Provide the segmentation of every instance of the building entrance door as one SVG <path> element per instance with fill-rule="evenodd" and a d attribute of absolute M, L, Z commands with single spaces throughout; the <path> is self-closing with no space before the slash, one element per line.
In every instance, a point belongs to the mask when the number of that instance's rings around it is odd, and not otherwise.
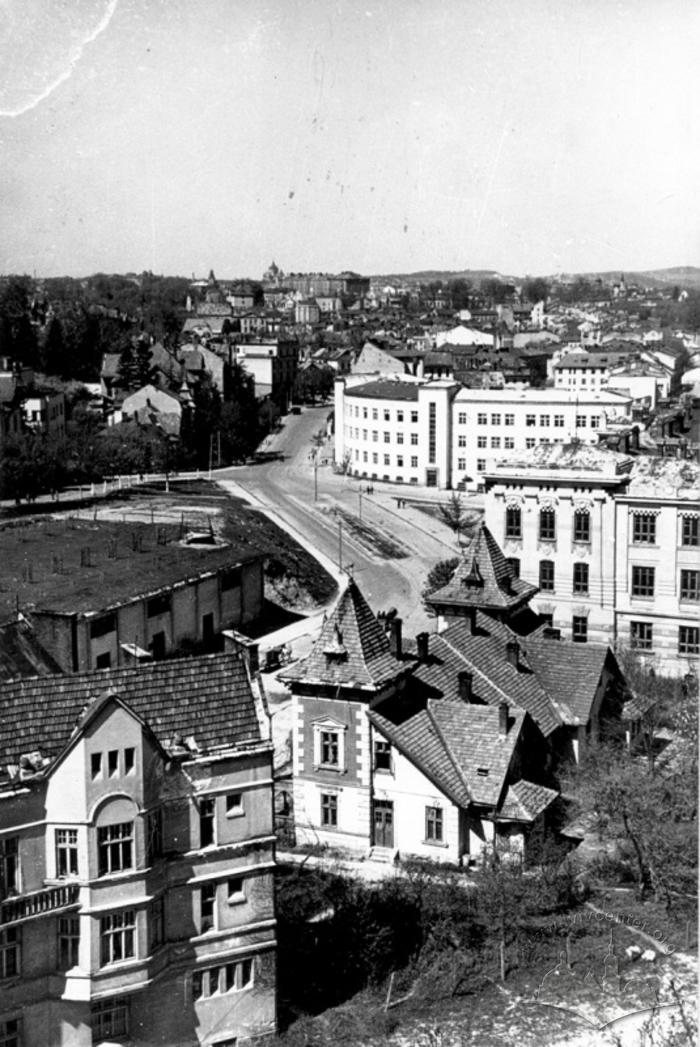
<path fill-rule="evenodd" d="M 438 476 L 437 469 L 428 468 L 426 471 L 426 486 L 431 487 L 437 486 Z"/>
<path fill-rule="evenodd" d="M 374 845 L 380 847 L 393 848 L 394 844 L 393 811 L 393 802 L 389 801 L 374 801 L 373 808 L 373 841 Z"/>

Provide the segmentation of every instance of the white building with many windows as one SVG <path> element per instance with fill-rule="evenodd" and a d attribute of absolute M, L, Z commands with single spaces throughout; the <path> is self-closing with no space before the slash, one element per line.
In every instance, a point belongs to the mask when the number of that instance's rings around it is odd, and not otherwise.
<path fill-rule="evenodd" d="M 408 377 L 380 378 L 357 375 L 335 381 L 335 462 L 353 475 L 372 480 L 446 488 L 459 487 L 474 490 L 480 485 L 490 462 L 509 453 L 518 454 L 542 444 L 564 444 L 574 439 L 594 445 L 612 420 L 625 417 L 631 401 L 628 397 L 601 390 L 584 395 L 556 389 L 468 389 L 451 380 L 424 380 Z"/>
<path fill-rule="evenodd" d="M 631 458 L 605 449 L 577 445 L 540 446 L 523 455 L 495 462 L 486 475 L 485 519 L 519 576 L 540 588 L 532 606 L 566 637 L 578 642 L 606 642 L 623 649 L 633 649 L 658 671 L 679 675 L 696 670 L 700 653 L 700 505 L 700 467 L 691 463 L 648 457 Z"/>

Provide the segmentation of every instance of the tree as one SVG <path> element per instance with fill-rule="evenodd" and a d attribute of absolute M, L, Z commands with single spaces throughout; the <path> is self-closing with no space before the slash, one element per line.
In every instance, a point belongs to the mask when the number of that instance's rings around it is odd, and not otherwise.
<path fill-rule="evenodd" d="M 469 512 L 464 503 L 461 493 L 457 491 L 452 491 L 448 502 L 439 503 L 439 511 L 441 520 L 453 531 L 458 541 L 464 536 L 472 532 L 479 519 L 479 514 Z"/>
<path fill-rule="evenodd" d="M 131 342 L 127 341 L 120 353 L 117 376 L 117 382 L 120 387 L 130 391 L 139 387 L 138 376 L 138 371 L 139 365 Z"/>
<path fill-rule="evenodd" d="M 486 295 L 493 304 L 503 304 L 507 296 L 507 286 L 499 278 L 488 278 L 481 281 L 480 286 L 482 293 Z"/>
<path fill-rule="evenodd" d="M 525 299 L 534 304 L 542 301 L 546 302 L 549 296 L 550 290 L 548 282 L 543 278 L 534 278 L 526 281 L 524 285 L 523 291 Z"/>
<path fill-rule="evenodd" d="M 423 602 L 430 614 L 431 610 L 426 601 L 428 596 L 448 584 L 452 578 L 460 562 L 459 558 L 457 557 L 439 562 L 429 571 L 426 582 L 421 594 Z"/>

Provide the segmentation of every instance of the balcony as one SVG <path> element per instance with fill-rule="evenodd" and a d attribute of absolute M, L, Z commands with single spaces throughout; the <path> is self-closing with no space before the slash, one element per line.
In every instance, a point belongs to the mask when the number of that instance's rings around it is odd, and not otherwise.
<path fill-rule="evenodd" d="M 49 913 L 54 913 L 77 906 L 79 893 L 79 884 L 64 884 L 57 886 L 8 898 L 0 902 L 0 927 L 16 923 Z"/>

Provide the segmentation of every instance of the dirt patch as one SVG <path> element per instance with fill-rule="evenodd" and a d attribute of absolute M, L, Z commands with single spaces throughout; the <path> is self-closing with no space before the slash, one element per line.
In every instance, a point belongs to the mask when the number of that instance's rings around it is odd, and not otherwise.
<path fill-rule="evenodd" d="M 362 520 L 357 516 L 338 506 L 331 509 L 322 508 L 325 514 L 331 513 L 337 519 L 341 521 L 347 534 L 370 553 L 385 559 L 406 559 L 410 554 L 407 548 L 375 527 Z"/>

